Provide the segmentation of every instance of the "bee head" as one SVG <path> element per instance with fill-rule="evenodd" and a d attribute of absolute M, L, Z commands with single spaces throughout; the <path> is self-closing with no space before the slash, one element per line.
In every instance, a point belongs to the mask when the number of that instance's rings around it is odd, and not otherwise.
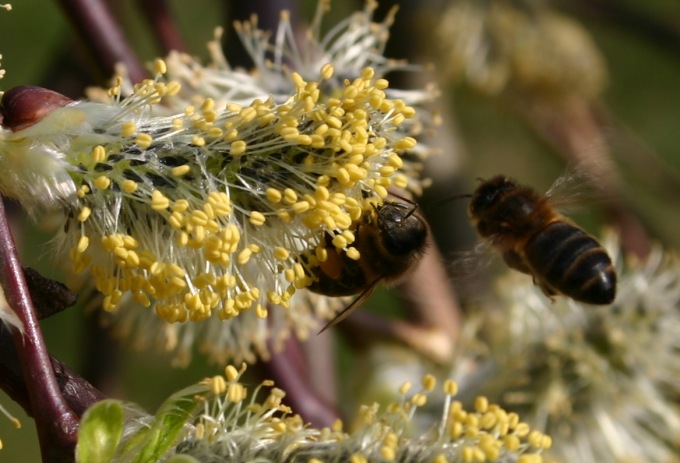
<path fill-rule="evenodd" d="M 481 185 L 474 191 L 469 207 L 469 214 L 474 219 L 478 219 L 487 210 L 496 204 L 497 200 L 502 197 L 502 194 L 506 191 L 517 187 L 517 184 L 512 180 L 502 175 L 498 175 L 489 180 L 483 181 Z"/>
<path fill-rule="evenodd" d="M 377 222 L 380 232 L 380 236 L 381 242 L 386 251 L 393 255 L 405 256 L 413 252 L 424 248 L 427 238 L 427 226 L 422 218 L 415 214 L 416 208 L 415 204 L 409 204 L 397 202 L 386 202 L 376 208 L 377 216 Z"/>

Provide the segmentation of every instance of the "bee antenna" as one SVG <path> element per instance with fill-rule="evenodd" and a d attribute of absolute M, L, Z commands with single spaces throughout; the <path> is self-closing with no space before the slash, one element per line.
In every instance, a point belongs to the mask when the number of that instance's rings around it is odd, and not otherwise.
<path fill-rule="evenodd" d="M 450 202 L 462 199 L 471 198 L 474 196 L 468 193 L 469 194 L 460 194 L 446 197 L 435 200 L 431 202 L 427 205 L 427 210 L 431 210 L 433 207 L 437 207 Z"/>

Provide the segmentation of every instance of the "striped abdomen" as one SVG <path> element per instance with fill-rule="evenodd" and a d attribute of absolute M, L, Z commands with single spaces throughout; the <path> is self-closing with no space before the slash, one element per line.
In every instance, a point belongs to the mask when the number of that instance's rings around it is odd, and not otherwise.
<path fill-rule="evenodd" d="M 565 221 L 554 221 L 544 228 L 529 240 L 525 248 L 525 255 L 537 281 L 548 292 L 553 290 L 581 302 L 592 304 L 608 304 L 614 301 L 616 293 L 616 275 L 610 258 L 603 247 L 590 235 L 579 228 Z"/>

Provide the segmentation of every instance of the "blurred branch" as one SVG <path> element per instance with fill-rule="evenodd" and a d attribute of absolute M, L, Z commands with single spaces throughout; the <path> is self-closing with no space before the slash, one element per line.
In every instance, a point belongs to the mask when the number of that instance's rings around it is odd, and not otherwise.
<path fill-rule="evenodd" d="M 172 12 L 167 0 L 137 0 L 147 20 L 151 24 L 158 42 L 162 49 L 162 53 L 166 55 L 171 51 L 187 52 L 188 48 L 172 16 Z"/>
<path fill-rule="evenodd" d="M 676 59 L 680 53 L 680 30 L 676 25 L 664 18 L 653 15 L 644 7 L 639 7 L 642 3 L 635 4 L 618 0 L 556 0 L 555 4 L 565 10 L 570 11 L 582 17 L 589 17 L 600 21 L 607 26 L 614 26 L 649 42 L 659 49 L 669 53 Z M 679 11 L 675 11 L 676 18 Z"/>
<path fill-rule="evenodd" d="M 374 342 L 379 338 L 401 342 L 437 362 L 446 363 L 451 360 L 455 344 L 462 326 L 462 313 L 443 265 L 441 256 L 435 245 L 431 244 L 427 252 L 413 273 L 409 274 L 397 288 L 411 316 L 411 321 L 395 320 L 376 315 L 364 310 L 358 310 L 349 318 L 338 325 L 341 331 L 350 338 L 353 347 L 363 347 Z"/>
<path fill-rule="evenodd" d="M 144 67 L 138 59 L 109 8 L 103 0 L 58 0 L 73 23 L 75 29 L 81 34 L 81 38 L 90 51 L 100 69 L 108 75 L 112 75 L 116 64 L 120 62 L 124 64 L 132 81 L 139 82 L 148 76 Z"/>

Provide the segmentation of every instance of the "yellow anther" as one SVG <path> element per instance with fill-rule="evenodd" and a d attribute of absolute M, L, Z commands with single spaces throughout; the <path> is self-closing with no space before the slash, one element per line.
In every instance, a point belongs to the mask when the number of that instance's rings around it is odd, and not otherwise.
<path fill-rule="evenodd" d="M 255 312 L 257 317 L 261 319 L 266 319 L 268 315 L 268 311 L 266 307 L 261 304 L 257 304 L 256 307 Z"/>
<path fill-rule="evenodd" d="M 103 175 L 96 178 L 94 182 L 94 183 L 96 187 L 102 190 L 108 189 L 111 183 L 111 180 L 107 177 Z"/>
<path fill-rule="evenodd" d="M 436 384 L 436 379 L 433 375 L 429 374 L 427 374 L 423 377 L 422 381 L 423 387 L 426 391 L 431 391 L 435 388 Z"/>
<path fill-rule="evenodd" d="M 410 381 L 406 381 L 401 385 L 399 389 L 399 393 L 402 395 L 406 395 L 408 393 L 412 386 L 412 384 Z"/>
<path fill-rule="evenodd" d="M 238 254 L 237 259 L 237 263 L 240 265 L 244 265 L 249 261 L 251 256 L 252 256 L 252 252 L 250 249 L 246 248 L 247 249 L 244 249 Z"/>
<path fill-rule="evenodd" d="M 334 66 L 329 63 L 325 64 L 321 67 L 321 75 L 322 79 L 326 80 L 330 79 L 333 76 L 334 72 Z"/>
<path fill-rule="evenodd" d="M 167 71 L 167 66 L 164 60 L 160 59 L 156 59 L 154 62 L 154 74 L 157 75 L 162 75 L 166 73 Z"/>
<path fill-rule="evenodd" d="M 77 252 L 81 254 L 88 248 L 89 244 L 89 239 L 88 237 L 84 235 L 80 237 L 76 247 Z"/>
<path fill-rule="evenodd" d="M 256 226 L 260 226 L 264 224 L 266 220 L 265 216 L 260 212 L 256 211 L 252 211 L 250 214 L 249 220 L 252 225 Z"/>
<path fill-rule="evenodd" d="M 143 133 L 142 134 L 138 134 L 136 138 L 135 137 L 135 142 L 138 146 L 143 148 L 147 148 L 151 145 L 153 141 L 153 137 L 149 134 Z"/>
<path fill-rule="evenodd" d="M 278 260 L 283 261 L 289 258 L 290 253 L 286 248 L 280 247 L 276 247 L 273 253 L 273 256 Z"/>
<path fill-rule="evenodd" d="M 233 382 L 237 380 L 239 378 L 240 374 L 238 370 L 232 365 L 228 365 L 225 369 L 225 376 L 229 382 Z"/>
<path fill-rule="evenodd" d="M 283 192 L 283 198 L 284 202 L 289 204 L 293 204 L 297 201 L 298 197 L 296 192 L 290 188 L 286 188 Z"/>
<path fill-rule="evenodd" d="M 354 247 L 349 247 L 346 252 L 347 257 L 351 259 L 356 261 L 360 259 L 361 255 L 359 250 Z"/>
<path fill-rule="evenodd" d="M 134 181 L 129 179 L 125 179 L 127 180 L 122 181 L 120 185 L 122 190 L 127 193 L 131 193 L 135 192 L 138 188 L 138 184 Z"/>
<path fill-rule="evenodd" d="M 332 244 L 338 249 L 342 249 L 346 247 L 348 243 L 347 244 L 347 240 L 344 236 L 340 235 L 335 235 L 332 240 Z"/>
<path fill-rule="evenodd" d="M 292 206 L 293 211 L 298 214 L 303 213 L 309 210 L 310 208 L 310 203 L 307 201 L 301 201 L 294 203 Z"/>
<path fill-rule="evenodd" d="M 444 393 L 451 396 L 455 396 L 457 394 L 458 390 L 458 386 L 456 382 L 452 380 L 445 380 L 443 386 Z"/>
<path fill-rule="evenodd" d="M 104 147 L 100 145 L 98 145 L 93 148 L 91 152 L 91 156 L 94 162 L 99 163 L 103 163 L 106 159 L 106 151 Z"/>
<path fill-rule="evenodd" d="M 410 137 L 406 137 L 394 143 L 394 149 L 397 150 L 408 150 L 412 149 L 416 146 L 417 142 L 414 138 Z"/>
<path fill-rule="evenodd" d="M 121 130 L 121 136 L 124 137 L 129 137 L 133 135 L 137 130 L 136 124 L 133 122 L 127 122 L 122 125 Z"/>
<path fill-rule="evenodd" d="M 198 135 L 194 135 L 192 138 L 192 144 L 198 147 L 202 147 L 205 146 L 206 143 L 204 138 L 203 137 Z"/>
<path fill-rule="evenodd" d="M 90 216 L 92 211 L 89 207 L 85 206 L 81 209 L 81 210 L 77 217 L 77 220 L 81 222 L 85 222 Z"/>
<path fill-rule="evenodd" d="M 474 405 L 476 411 L 480 413 L 484 413 L 488 410 L 489 404 L 488 400 L 486 397 L 482 396 L 478 396 L 475 400 Z"/>
<path fill-rule="evenodd" d="M 170 200 L 166 197 L 158 190 L 154 190 L 151 195 L 151 207 L 153 210 L 160 211 L 166 210 L 170 205 Z"/>
<path fill-rule="evenodd" d="M 188 164 L 184 164 L 186 165 L 177 166 L 172 168 L 171 171 L 172 175 L 178 177 L 185 175 L 190 172 L 191 168 Z"/>
<path fill-rule="evenodd" d="M 272 188 L 267 188 L 266 192 L 265 193 L 267 198 L 270 202 L 275 203 L 275 204 L 280 202 L 282 198 L 282 194 L 279 190 Z"/>

